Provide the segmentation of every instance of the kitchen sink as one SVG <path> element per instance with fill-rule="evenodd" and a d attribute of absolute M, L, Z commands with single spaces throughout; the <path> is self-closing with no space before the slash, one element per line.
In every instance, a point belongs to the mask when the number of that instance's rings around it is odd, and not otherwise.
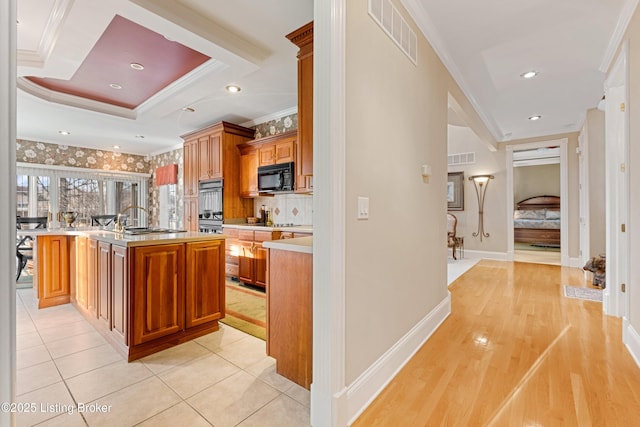
<path fill-rule="evenodd" d="M 163 228 L 143 227 L 129 227 L 124 229 L 124 233 L 130 235 L 152 234 L 173 233 L 185 232 L 185 230 L 180 230 Z"/>

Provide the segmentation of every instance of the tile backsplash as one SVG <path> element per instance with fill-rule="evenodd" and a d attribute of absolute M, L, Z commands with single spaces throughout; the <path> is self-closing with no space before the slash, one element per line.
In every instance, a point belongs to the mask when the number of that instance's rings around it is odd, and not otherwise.
<path fill-rule="evenodd" d="M 279 224 L 290 223 L 294 225 L 313 225 L 313 197 L 310 195 L 284 194 L 271 197 L 259 197 L 254 199 L 254 204 L 255 216 L 259 217 L 260 208 L 263 204 L 272 211 L 272 220 L 274 224 Z"/>

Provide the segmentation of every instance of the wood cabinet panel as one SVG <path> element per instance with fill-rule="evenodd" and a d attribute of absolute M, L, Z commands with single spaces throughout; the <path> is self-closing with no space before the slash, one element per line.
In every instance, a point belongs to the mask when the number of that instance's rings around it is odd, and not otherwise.
<path fill-rule="evenodd" d="M 88 242 L 88 238 L 79 236 L 75 238 L 75 296 L 76 304 L 86 310 L 88 303 L 88 258 L 87 260 L 88 252 L 87 248 Z"/>
<path fill-rule="evenodd" d="M 184 143 L 183 162 L 184 180 L 183 178 L 184 192 L 184 197 L 193 197 L 198 195 L 198 183 L 199 173 L 198 166 L 199 162 L 198 139 L 192 139 Z"/>
<path fill-rule="evenodd" d="M 224 317 L 225 303 L 224 267 L 225 259 L 225 244 L 223 239 L 217 241 L 198 243 L 186 243 L 187 264 L 185 293 L 186 311 L 186 328 L 217 320 Z"/>
<path fill-rule="evenodd" d="M 185 197 L 183 205 L 184 207 L 184 228 L 188 231 L 199 231 L 198 216 L 198 197 Z"/>
<path fill-rule="evenodd" d="M 244 197 L 258 196 L 258 181 L 257 177 L 258 159 L 258 150 L 251 150 L 240 155 L 240 195 Z"/>
<path fill-rule="evenodd" d="M 128 330 L 128 283 L 129 285 L 128 273 L 127 248 L 113 245 L 111 247 L 111 276 L 112 298 L 111 302 L 112 312 L 112 331 L 118 340 L 127 346 L 128 342 L 127 334 Z"/>
<path fill-rule="evenodd" d="M 98 241 L 90 238 L 87 243 L 87 309 L 93 318 L 97 318 L 98 308 L 97 310 L 98 294 Z"/>
<path fill-rule="evenodd" d="M 238 230 L 238 279 L 244 283 L 264 287 L 266 287 L 267 275 L 266 249 L 262 247 L 262 242 L 280 239 L 281 231 Z"/>
<path fill-rule="evenodd" d="M 134 254 L 135 271 L 133 278 L 133 345 L 142 344 L 166 336 L 177 333 L 184 329 L 184 280 L 185 248 L 183 244 L 136 247 Z"/>
<path fill-rule="evenodd" d="M 255 272 L 255 267 L 253 249 L 253 241 L 249 241 L 239 240 L 238 275 L 238 279 L 245 283 L 251 284 L 254 282 Z"/>
<path fill-rule="evenodd" d="M 70 268 L 68 236 L 37 236 L 37 260 L 38 266 L 36 274 L 36 280 L 39 300 L 38 307 L 41 308 L 67 303 L 70 301 Z"/>
<path fill-rule="evenodd" d="M 100 242 L 98 244 L 98 251 L 97 294 L 98 299 L 97 304 L 97 314 L 99 321 L 104 324 L 107 329 L 111 330 L 112 325 L 111 324 L 111 247 L 110 243 Z"/>
<path fill-rule="evenodd" d="M 254 246 L 254 252 L 255 272 L 254 283 L 259 286 L 266 287 L 267 283 L 267 254 L 268 250 L 263 247 L 261 243 L 256 243 Z"/>
<path fill-rule="evenodd" d="M 259 157 L 259 162 L 258 166 L 270 165 L 275 163 L 275 150 L 273 145 L 266 145 L 268 146 L 263 146 L 258 149 Z"/>
<path fill-rule="evenodd" d="M 269 272 L 267 299 L 267 353 L 276 359 L 276 370 L 281 375 L 308 389 L 312 380 L 312 261 L 312 254 L 270 249 L 268 254 Z"/>
<path fill-rule="evenodd" d="M 291 162 L 295 161 L 295 146 L 296 138 L 290 138 L 286 140 L 275 144 L 275 163 L 284 163 Z"/>

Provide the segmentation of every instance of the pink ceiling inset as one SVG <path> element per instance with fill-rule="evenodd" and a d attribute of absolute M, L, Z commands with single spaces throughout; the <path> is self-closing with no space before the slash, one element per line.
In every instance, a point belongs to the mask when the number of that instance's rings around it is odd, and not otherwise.
<path fill-rule="evenodd" d="M 116 15 L 76 72 L 70 80 L 64 80 L 49 78 L 27 77 L 32 82 L 53 91 L 69 94 L 126 108 L 133 109 L 173 82 L 207 61 L 211 58 L 141 26 L 120 16 Z M 136 70 L 131 67 L 132 62 L 143 66 L 144 70 Z M 111 84 L 119 85 L 122 89 L 112 89 Z"/>

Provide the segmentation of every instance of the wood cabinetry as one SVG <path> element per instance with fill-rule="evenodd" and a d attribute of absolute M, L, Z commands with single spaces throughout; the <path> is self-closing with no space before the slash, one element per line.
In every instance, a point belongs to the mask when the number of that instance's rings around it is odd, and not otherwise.
<path fill-rule="evenodd" d="M 88 303 L 88 263 L 87 259 L 88 253 L 87 248 L 88 238 L 79 236 L 74 238 L 69 239 L 70 249 L 70 275 L 71 279 L 70 286 L 71 300 L 75 302 L 77 305 L 86 310 Z"/>
<path fill-rule="evenodd" d="M 185 141 L 183 152 L 183 171 L 184 175 L 183 179 L 184 191 L 184 197 L 197 197 L 198 193 L 198 180 L 199 176 L 198 165 L 199 160 L 198 153 L 198 138 Z"/>
<path fill-rule="evenodd" d="M 263 231 L 239 230 L 238 235 L 238 245 L 239 249 L 238 262 L 238 279 L 244 283 L 262 287 L 266 287 L 267 277 L 267 250 L 262 246 L 262 242 L 272 240 L 276 240 L 280 238 L 280 231 Z"/>
<path fill-rule="evenodd" d="M 276 359 L 276 372 L 309 390 L 312 379 L 312 254 L 281 250 L 269 249 L 269 276 L 267 298 L 267 354 Z"/>
<path fill-rule="evenodd" d="M 185 313 L 186 317 L 185 326 L 189 328 L 220 319 L 224 316 L 225 300 L 224 268 L 225 258 L 224 240 L 193 243 L 186 243 L 186 253 L 187 259 L 185 297 L 186 308 Z"/>
<path fill-rule="evenodd" d="M 97 306 L 97 316 L 99 321 L 103 324 L 106 329 L 111 330 L 111 244 L 104 242 L 98 242 L 98 258 L 97 281 L 97 295 L 98 299 Z"/>
<path fill-rule="evenodd" d="M 298 135 L 296 149 L 296 177 L 295 182 L 296 192 L 307 193 L 313 191 L 313 21 L 285 36 L 300 49 L 297 55 L 298 73 Z"/>
<path fill-rule="evenodd" d="M 238 278 L 239 270 L 239 255 L 240 249 L 238 237 L 238 229 L 233 228 L 224 227 L 223 232 L 227 237 L 225 244 L 226 251 L 225 256 L 225 276 L 231 278 Z"/>
<path fill-rule="evenodd" d="M 88 239 L 87 246 L 87 254 L 86 258 L 87 262 L 87 311 L 93 318 L 97 318 L 98 286 L 98 241 L 93 239 Z"/>
<path fill-rule="evenodd" d="M 42 308 L 70 302 L 70 265 L 68 240 L 67 236 L 38 236 L 36 254 L 37 266 L 35 280 L 37 287 L 39 302 L 37 307 Z"/>
<path fill-rule="evenodd" d="M 129 281 L 128 274 L 129 270 L 127 257 L 128 251 L 126 247 L 111 245 L 111 253 L 110 257 L 111 261 L 110 271 L 112 295 L 111 294 L 112 320 L 112 332 L 115 337 L 125 345 L 129 344 L 127 335 L 128 329 L 128 295 L 129 289 L 128 285 Z"/>
<path fill-rule="evenodd" d="M 262 166 L 280 163 L 296 162 L 296 143 L 298 135 L 296 130 L 247 142 L 239 145 L 238 148 L 240 152 L 240 195 L 243 197 L 254 197 L 259 196 L 258 189 L 257 168 Z"/>
<path fill-rule="evenodd" d="M 224 219 L 237 218 L 244 218 L 253 214 L 253 200 L 240 197 L 240 154 L 236 146 L 254 138 L 254 131 L 228 122 L 221 122 L 208 127 L 182 136 L 185 142 L 184 149 L 185 174 L 190 170 L 195 170 L 199 180 L 224 179 L 223 203 L 224 209 Z M 185 209 L 185 228 L 191 226 L 190 230 L 197 230 L 198 215 L 197 197 L 194 199 L 195 208 L 191 214 L 191 222 L 187 221 L 187 209 Z M 195 196 L 197 196 L 197 187 L 199 183 L 195 182 Z M 191 157 L 185 156 L 188 150 Z"/>
<path fill-rule="evenodd" d="M 134 346 L 152 341 L 162 337 L 178 333 L 184 328 L 184 244 L 135 247 L 133 285 L 132 293 L 133 301 L 133 331 L 132 342 Z"/>
<path fill-rule="evenodd" d="M 199 231 L 198 216 L 198 197 L 185 197 L 183 202 L 184 212 L 184 228 L 188 231 Z"/>

